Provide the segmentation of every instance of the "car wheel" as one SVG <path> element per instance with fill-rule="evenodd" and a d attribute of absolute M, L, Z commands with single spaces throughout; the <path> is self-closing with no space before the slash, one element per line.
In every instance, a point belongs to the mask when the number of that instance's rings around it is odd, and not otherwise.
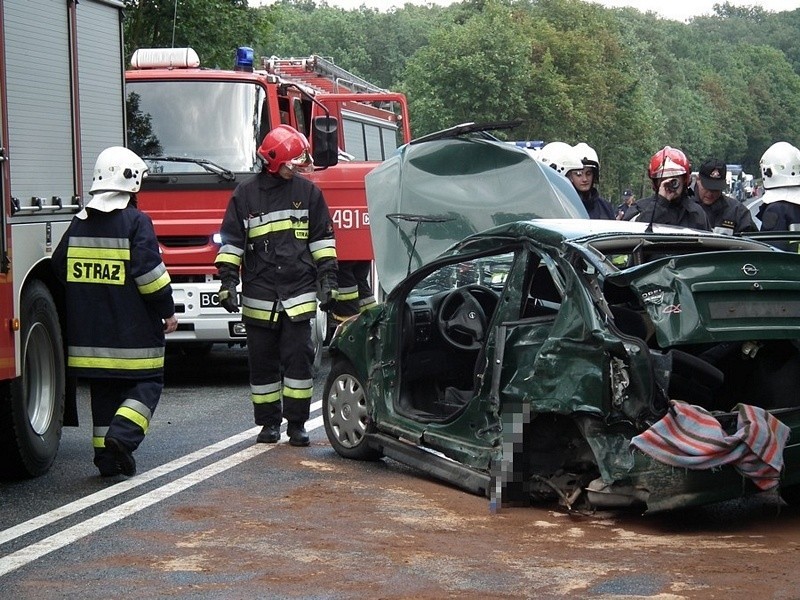
<path fill-rule="evenodd" d="M 323 418 L 325 430 L 330 443 L 338 454 L 346 458 L 361 460 L 375 460 L 381 458 L 382 452 L 368 445 L 366 434 L 374 431 L 374 426 L 369 419 L 368 414 L 365 388 L 356 374 L 353 366 L 347 360 L 338 360 L 332 367 L 326 382 L 322 401 Z"/>
<path fill-rule="evenodd" d="M 47 471 L 55 459 L 61 437 L 65 403 L 65 366 L 61 332 L 57 311 L 51 294 L 43 283 L 35 281 L 24 288 L 21 299 L 21 375 L 0 388 L 0 453 L 5 457 L 0 467 L 0 474 L 5 478 L 31 477 L 40 475 Z"/>

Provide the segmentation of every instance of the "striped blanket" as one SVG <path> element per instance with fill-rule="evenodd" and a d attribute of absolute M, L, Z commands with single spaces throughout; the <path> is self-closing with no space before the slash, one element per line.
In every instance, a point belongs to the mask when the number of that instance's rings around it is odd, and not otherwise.
<path fill-rule="evenodd" d="M 738 404 L 737 432 L 729 436 L 715 417 L 703 408 L 672 399 L 667 414 L 647 430 L 631 440 L 631 446 L 661 462 L 672 466 L 702 470 L 731 464 L 744 476 L 750 478 L 762 491 L 777 487 L 783 466 L 783 452 L 791 430 L 765 410 L 755 406 Z"/>

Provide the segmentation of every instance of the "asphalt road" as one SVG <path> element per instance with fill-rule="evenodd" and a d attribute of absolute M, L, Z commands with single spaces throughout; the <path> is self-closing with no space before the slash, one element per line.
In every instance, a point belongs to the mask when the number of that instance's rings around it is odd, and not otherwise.
<path fill-rule="evenodd" d="M 91 462 L 90 423 L 86 390 L 82 390 L 81 427 L 66 429 L 58 459 L 49 474 L 34 480 L 0 484 L 0 598 L 212 598 L 651 598 L 800 599 L 800 511 L 769 495 L 722 505 L 649 517 L 629 514 L 568 515 L 555 506 L 510 508 L 491 515 L 487 500 L 430 480 L 388 460 L 366 463 L 341 459 L 330 448 L 321 426 L 318 403 L 328 366 L 326 359 L 316 385 L 310 448 L 292 448 L 288 444 L 256 445 L 248 394 L 246 355 L 243 350 L 219 348 L 203 361 L 172 353 L 167 360 L 167 385 L 147 439 L 136 454 L 140 472 L 133 479 L 99 479 Z"/>

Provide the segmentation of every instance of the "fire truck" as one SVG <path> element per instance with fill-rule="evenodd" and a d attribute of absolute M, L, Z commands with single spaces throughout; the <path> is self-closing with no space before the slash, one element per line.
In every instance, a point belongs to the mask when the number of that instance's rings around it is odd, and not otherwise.
<path fill-rule="evenodd" d="M 0 474 L 3 478 L 36 476 L 48 470 L 56 456 L 63 425 L 78 425 L 74 387 L 66 384 L 63 339 L 63 289 L 55 278 L 50 265 L 51 254 L 75 213 L 82 208 L 84 193 L 90 188 L 95 158 L 107 146 L 125 145 L 123 77 L 124 67 L 121 22 L 122 0 L 0 0 L 0 190 L 2 197 L 0 219 Z"/>
<path fill-rule="evenodd" d="M 219 245 L 219 226 L 235 185 L 261 169 L 256 151 L 265 134 L 277 124 L 289 124 L 309 137 L 317 169 L 309 176 L 321 187 L 334 220 L 338 260 L 373 261 L 364 183 L 365 175 L 411 137 L 405 96 L 376 87 L 318 55 L 302 58 L 263 58 L 257 65 L 250 48 L 238 48 L 233 70 L 201 68 L 198 54 L 190 48 L 174 49 L 138 49 L 134 54 L 126 78 L 129 147 L 145 159 L 151 171 L 138 196 L 140 208 L 152 217 L 165 262 L 171 276 L 179 325 L 177 331 L 167 336 L 167 342 L 190 354 L 206 354 L 214 343 L 244 344 L 246 332 L 240 316 L 228 314 L 220 305 L 217 295 L 220 285 L 214 264 Z M 324 316 L 319 313 L 315 334 L 317 349 L 325 332 L 320 325 Z"/>

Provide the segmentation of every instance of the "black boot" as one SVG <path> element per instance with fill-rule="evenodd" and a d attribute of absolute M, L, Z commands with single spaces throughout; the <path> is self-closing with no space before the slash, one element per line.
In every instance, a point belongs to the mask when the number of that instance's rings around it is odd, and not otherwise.
<path fill-rule="evenodd" d="M 265 425 L 260 432 L 257 437 L 257 443 L 264 443 L 273 444 L 278 442 L 280 438 L 280 425 Z"/>
<path fill-rule="evenodd" d="M 114 455 L 107 449 L 103 448 L 98 451 L 95 456 L 93 462 L 98 469 L 102 477 L 110 477 L 118 475 L 121 473 L 119 465 Z"/>
<path fill-rule="evenodd" d="M 132 476 L 136 474 L 136 463 L 132 453 L 122 442 L 112 437 L 105 437 L 105 448 L 112 453 L 121 473 L 126 476 Z"/>
<path fill-rule="evenodd" d="M 310 442 L 309 436 L 304 427 L 304 423 L 296 422 L 289 422 L 287 428 L 287 434 L 289 437 L 289 443 L 293 446 L 308 446 Z"/>

